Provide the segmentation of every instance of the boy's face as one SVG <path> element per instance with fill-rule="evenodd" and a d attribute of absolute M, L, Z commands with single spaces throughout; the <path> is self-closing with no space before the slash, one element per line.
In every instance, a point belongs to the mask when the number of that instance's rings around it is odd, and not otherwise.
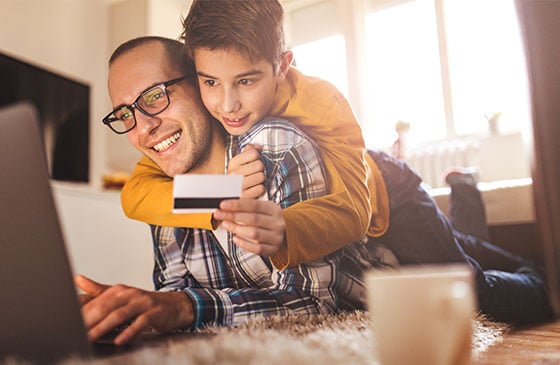
<path fill-rule="evenodd" d="M 191 171 L 205 162 L 211 148 L 212 121 L 203 106 L 196 89 L 186 80 L 169 86 L 166 90 L 169 96 L 170 104 L 165 110 L 153 117 L 146 116 L 137 109 L 132 109 L 136 120 L 136 126 L 126 134 L 133 146 L 156 163 L 169 176 Z M 148 43 L 128 51 L 112 62 L 109 71 L 109 93 L 113 107 L 132 104 L 146 89 L 183 75 L 169 67 L 164 49 L 159 43 Z"/>
<path fill-rule="evenodd" d="M 254 125 L 268 115 L 271 108 L 278 83 L 283 81 L 289 68 L 289 62 L 282 62 L 277 72 L 273 69 L 273 65 L 263 59 L 257 62 L 252 62 L 235 50 L 212 50 L 204 48 L 197 48 L 193 54 L 198 76 L 202 100 L 209 112 L 222 123 L 227 132 L 233 135 L 240 135 L 246 132 Z"/>

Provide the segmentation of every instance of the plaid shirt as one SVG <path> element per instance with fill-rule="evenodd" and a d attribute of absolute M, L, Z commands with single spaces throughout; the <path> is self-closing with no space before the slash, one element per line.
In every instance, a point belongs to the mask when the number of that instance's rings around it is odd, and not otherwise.
<path fill-rule="evenodd" d="M 152 226 L 155 261 L 153 277 L 156 289 L 162 291 L 182 291 L 191 299 L 194 306 L 195 317 L 193 329 L 207 324 L 236 325 L 251 317 L 293 313 L 310 314 L 334 312 L 340 308 L 350 308 L 361 307 L 365 299 L 361 275 L 376 259 L 367 258 L 373 251 L 367 249 L 366 242 L 357 243 L 320 259 L 280 271 L 276 270 L 267 259 L 242 249 L 231 242 L 231 234 L 228 234 L 227 253 L 210 230 Z M 327 193 L 327 188 L 321 161 L 313 143 L 300 130 L 284 120 L 266 120 L 256 125 L 245 134 L 228 140 L 226 164 L 236 152 L 250 143 L 262 146 L 261 158 L 265 166 L 267 198 L 284 208 L 303 200 L 318 197 Z"/>

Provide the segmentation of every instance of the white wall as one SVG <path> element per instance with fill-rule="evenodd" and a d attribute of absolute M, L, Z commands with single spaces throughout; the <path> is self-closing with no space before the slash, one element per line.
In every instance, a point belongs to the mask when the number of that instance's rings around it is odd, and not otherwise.
<path fill-rule="evenodd" d="M 95 280 L 108 284 L 123 283 L 147 289 L 153 289 L 151 274 L 153 266 L 152 243 L 148 225 L 140 222 L 128 219 L 122 212 L 119 192 L 103 192 L 82 186 L 65 183 L 53 182 L 52 187 L 58 210 L 59 218 L 63 224 L 63 233 L 66 239 L 68 252 L 72 262 L 74 272 L 89 276 Z"/>

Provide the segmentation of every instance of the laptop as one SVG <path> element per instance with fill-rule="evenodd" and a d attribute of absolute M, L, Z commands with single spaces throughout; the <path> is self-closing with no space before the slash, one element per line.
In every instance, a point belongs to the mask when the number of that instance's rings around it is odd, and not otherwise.
<path fill-rule="evenodd" d="M 23 103 L 0 109 L 0 170 L 2 174 L 0 182 L 0 255 L 2 262 L 0 266 L 0 287 L 2 291 L 0 303 L 0 364 L 7 356 L 39 363 L 52 363 L 73 356 L 88 358 L 120 354 L 147 346 L 153 346 L 162 341 L 173 341 L 193 335 L 188 333 L 172 336 L 161 336 L 150 331 L 128 346 L 120 347 L 109 344 L 107 338 L 93 345 L 87 340 L 86 331 L 82 320 L 77 293 L 73 280 L 73 273 L 69 260 L 51 189 L 43 140 L 41 135 L 37 112 L 31 104 Z"/>
<path fill-rule="evenodd" d="M 560 7 L 560 1 L 544 0 L 515 0 L 521 29 L 524 40 L 532 108 L 532 146 L 533 152 L 532 161 L 534 198 L 539 232 L 543 245 L 544 261 L 551 302 L 556 318 L 560 318 L 560 164 L 558 160 L 560 153 Z"/>
<path fill-rule="evenodd" d="M 2 293 L 0 304 L 0 358 L 10 355 L 35 361 L 50 362 L 72 354 L 84 357 L 91 356 L 92 352 L 81 317 L 80 308 L 69 262 L 51 191 L 43 141 L 39 129 L 37 113 L 30 104 L 19 104 L 0 110 L 0 170 L 2 174 L 0 181 L 0 256 L 2 260 L 0 267 L 0 286 Z"/>

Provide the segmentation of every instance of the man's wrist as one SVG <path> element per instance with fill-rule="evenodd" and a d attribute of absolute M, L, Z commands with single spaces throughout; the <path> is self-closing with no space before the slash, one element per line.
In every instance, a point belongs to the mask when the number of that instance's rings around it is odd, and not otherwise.
<path fill-rule="evenodd" d="M 194 309 L 193 303 L 191 298 L 183 292 L 172 293 L 176 296 L 176 303 L 178 312 L 177 315 L 177 329 L 188 329 L 192 327 L 195 318 Z"/>

